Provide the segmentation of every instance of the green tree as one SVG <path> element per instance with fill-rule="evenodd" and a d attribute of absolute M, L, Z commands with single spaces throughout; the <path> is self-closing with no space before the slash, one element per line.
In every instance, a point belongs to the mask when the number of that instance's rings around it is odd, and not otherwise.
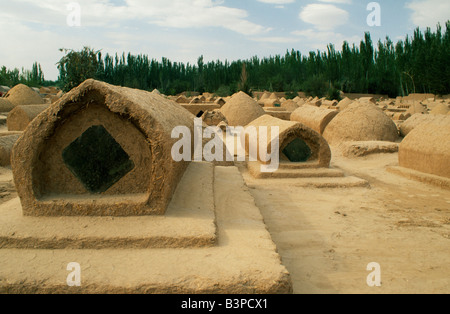
<path fill-rule="evenodd" d="M 158 60 L 152 59 L 146 55 L 133 55 L 129 53 L 110 55 L 104 55 L 87 47 L 80 51 L 61 49 L 65 54 L 57 64 L 60 73 L 58 82 L 65 91 L 77 86 L 86 79 L 93 78 L 117 85 L 147 90 L 157 89 L 166 94 L 178 94 L 184 91 L 205 92 L 218 92 L 224 95 L 241 90 L 246 92 L 267 90 L 275 92 L 286 92 L 289 98 L 302 90 L 313 95 L 333 97 L 340 90 L 346 93 L 368 93 L 387 94 L 392 97 L 399 95 L 406 95 L 412 92 L 446 94 L 450 94 L 450 20 L 445 25 L 445 31 L 439 24 L 434 32 L 429 27 L 423 32 L 417 28 L 412 36 L 408 36 L 395 44 L 388 38 L 374 47 L 369 33 L 365 33 L 361 42 L 357 45 L 344 42 L 341 51 L 336 50 L 332 44 L 328 45 L 326 51 L 312 51 L 304 55 L 292 49 L 284 54 L 261 58 L 255 56 L 247 60 L 225 61 L 205 61 L 201 55 L 195 64 L 173 62 L 165 58 Z M 41 66 L 35 62 L 31 70 L 8 69 L 4 67 L 0 69 L 0 84 L 12 86 L 21 83 L 33 86 L 51 84 L 45 81 Z"/>
<path fill-rule="evenodd" d="M 323 75 L 314 75 L 304 83 L 303 89 L 306 94 L 306 95 L 316 97 L 322 98 L 322 97 L 326 96 L 330 88 L 329 84 Z"/>
<path fill-rule="evenodd" d="M 97 57 L 100 51 L 95 51 L 88 47 L 84 47 L 83 50 L 78 52 L 73 50 L 65 49 L 59 49 L 65 54 L 57 64 L 59 72 L 59 81 L 62 89 L 66 92 L 76 87 L 86 80 L 92 78 L 96 78 L 99 70 L 99 63 Z"/>

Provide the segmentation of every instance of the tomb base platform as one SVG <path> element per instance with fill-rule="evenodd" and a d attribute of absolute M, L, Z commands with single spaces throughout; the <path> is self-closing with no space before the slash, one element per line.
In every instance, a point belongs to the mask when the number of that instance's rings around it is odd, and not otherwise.
<path fill-rule="evenodd" d="M 364 187 L 369 187 L 369 184 L 366 180 L 352 176 L 348 176 L 340 169 L 320 167 L 317 162 L 295 163 L 281 162 L 277 171 L 269 173 L 261 172 L 261 163 L 257 162 L 248 162 L 244 164 L 241 162 L 240 167 L 241 171 L 249 187 L 262 187 L 266 186 L 270 187 L 276 185 L 285 185 L 299 187 L 326 188 L 341 188 Z"/>
<path fill-rule="evenodd" d="M 0 293 L 84 293 L 88 294 L 111 293 L 196 294 L 200 293 L 223 294 L 283 294 L 292 292 L 292 285 L 289 274 L 282 262 L 261 215 L 237 167 L 214 167 L 208 163 L 192 163 L 180 183 L 165 217 L 129 217 L 126 223 L 120 218 L 90 217 L 21 217 L 29 222 L 19 221 L 20 202 L 17 198 L 0 205 L 0 220 L 2 239 L 0 251 Z M 68 287 L 67 278 L 70 273 L 67 269 L 68 263 L 78 263 L 81 268 L 81 287 Z M 38 222 L 33 219 L 50 219 L 54 226 L 30 226 Z M 66 230 L 56 222 L 68 223 L 68 218 L 73 219 Z M 165 242 L 157 236 L 171 236 L 172 240 Z M 187 198 L 179 196 L 184 189 L 190 194 Z M 175 234 L 186 237 L 183 241 L 177 242 Z M 11 220 L 16 228 L 6 226 Z M 77 242 L 76 237 L 85 239 Z M 39 236 L 39 227 L 43 231 Z"/>
<path fill-rule="evenodd" d="M 448 178 L 422 172 L 407 168 L 398 166 L 391 166 L 387 167 L 387 171 L 404 177 L 413 180 L 425 183 L 439 187 L 445 189 L 450 190 L 450 178 Z"/>
<path fill-rule="evenodd" d="M 80 216 L 76 217 L 28 217 L 22 215 L 20 200 L 16 198 L 0 208 L 1 215 L 0 222 L 0 247 L 4 248 L 63 249 L 150 248 L 178 248 L 214 246 L 217 240 L 215 220 L 213 186 L 214 166 L 209 164 L 192 163 L 187 170 L 174 195 L 165 215 L 161 216 L 99 217 Z M 46 202 L 63 202 L 68 200 L 73 203 L 82 202 L 95 202 L 100 205 L 103 201 L 110 208 L 115 202 L 126 202 L 128 198 L 136 198 L 136 196 L 100 196 L 93 200 L 83 196 L 60 196 Z"/>

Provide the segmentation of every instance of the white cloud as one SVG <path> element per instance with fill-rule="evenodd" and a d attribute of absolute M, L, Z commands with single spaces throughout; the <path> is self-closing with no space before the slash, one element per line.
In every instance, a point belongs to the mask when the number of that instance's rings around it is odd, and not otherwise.
<path fill-rule="evenodd" d="M 347 41 L 351 44 L 360 40 L 359 36 L 352 36 L 344 35 L 336 30 L 338 27 L 346 24 L 349 21 L 350 13 L 336 5 L 351 4 L 352 0 L 318 0 L 319 3 L 310 4 L 304 7 L 299 14 L 299 18 L 304 22 L 312 25 L 312 27 L 306 29 L 293 31 L 291 34 L 298 37 L 303 44 L 304 42 L 309 50 L 318 50 L 325 51 L 328 44 L 334 44 L 337 50 L 341 49 L 343 41 Z"/>
<path fill-rule="evenodd" d="M 285 44 L 295 43 L 299 41 L 299 38 L 291 37 L 255 37 L 250 39 L 253 41 L 265 43 Z"/>
<path fill-rule="evenodd" d="M 286 4 L 293 3 L 296 1 L 294 0 L 256 0 L 259 2 L 271 4 Z"/>
<path fill-rule="evenodd" d="M 297 40 L 301 40 L 302 42 L 306 42 L 309 50 L 315 50 L 319 49 L 322 51 L 326 50 L 326 46 L 331 43 L 334 44 L 336 49 L 340 50 L 344 41 L 350 42 L 348 44 L 356 43 L 358 44 L 361 39 L 359 36 L 353 36 L 349 37 L 342 34 L 331 31 L 320 31 L 313 29 L 308 29 L 304 30 L 298 30 L 291 33 L 292 35 L 299 36 Z"/>
<path fill-rule="evenodd" d="M 309 4 L 301 11 L 299 16 L 301 20 L 307 23 L 315 25 L 314 27 L 322 31 L 330 30 L 347 23 L 349 19 L 349 13 L 346 11 L 334 5 L 330 4 Z"/>
<path fill-rule="evenodd" d="M 36 61 L 40 63 L 43 69 L 46 79 L 56 79 L 58 72 L 56 66 L 56 62 L 63 56 L 58 50 L 63 47 L 74 46 L 78 46 L 82 47 L 82 43 L 76 38 L 72 38 L 52 32 L 48 30 L 40 31 L 35 30 L 31 27 L 22 24 L 12 18 L 7 18 L 4 16 L 0 18 L 0 29 L 7 30 L 7 40 L 3 41 L 0 51 L 0 58 L 1 62 L 0 66 L 7 66 L 8 68 L 31 69 L 32 64 Z"/>
<path fill-rule="evenodd" d="M 81 18 L 83 26 L 89 26 L 108 27 L 119 26 L 121 22 L 144 21 L 148 23 L 164 27 L 181 28 L 191 28 L 218 27 L 230 30 L 246 35 L 253 35 L 269 31 L 266 27 L 247 21 L 248 14 L 245 10 L 223 6 L 221 1 L 203 0 L 126 0 L 123 5 L 114 5 L 110 0 L 77 0 L 81 7 Z M 42 25 L 63 25 L 69 12 L 66 6 L 69 2 L 56 0 L 18 0 L 8 2 L 2 6 L 2 12 L 11 16 L 16 16 L 23 21 L 40 23 Z"/>
<path fill-rule="evenodd" d="M 330 3 L 343 4 L 350 4 L 353 2 L 350 0 L 317 0 L 320 2 Z"/>
<path fill-rule="evenodd" d="M 234 33 L 247 36 L 262 36 L 273 29 L 251 22 L 246 10 L 225 6 L 224 1 L 204 0 L 125 0 L 121 1 L 105 0 L 74 0 L 81 5 L 81 27 L 68 27 L 66 20 L 69 12 L 66 5 L 73 0 L 39 0 L 15 0 L 2 3 L 0 13 L 0 28 L 7 37 L 0 51 L 1 64 L 11 68 L 31 68 L 32 63 L 36 61 L 41 64 L 47 79 L 56 79 L 58 74 L 55 63 L 63 56 L 58 48 L 81 49 L 84 45 L 97 49 L 102 48 L 104 53 L 114 54 L 115 52 L 148 53 L 153 57 L 165 56 L 175 61 L 190 62 L 195 61 L 198 56 L 213 51 L 217 54 L 220 44 L 212 44 L 214 34 L 224 29 L 233 32 L 227 36 L 232 37 Z M 217 29 L 207 38 L 203 38 L 201 33 L 212 28 Z M 235 41 L 241 39 L 245 40 L 245 37 L 235 37 Z M 202 31 L 197 33 L 197 29 Z"/>
<path fill-rule="evenodd" d="M 435 28 L 435 27 L 439 21 L 443 27 L 446 21 L 450 20 L 450 2 L 447 0 L 421 0 L 419 1 L 411 1 L 406 3 L 406 7 L 413 11 L 411 18 L 412 22 L 417 26 L 422 27 L 428 27 Z"/>
<path fill-rule="evenodd" d="M 58 48 L 81 49 L 84 45 L 97 49 L 103 49 L 103 53 L 130 52 L 134 54 L 144 53 L 154 58 L 167 57 L 173 61 L 195 62 L 199 55 L 205 55 L 205 59 L 238 59 L 257 54 L 261 56 L 282 51 L 287 48 L 295 48 L 304 52 L 317 49 L 325 50 L 328 43 L 334 43 L 339 49 L 343 40 L 359 43 L 360 36 L 367 28 L 365 22 L 358 31 L 358 36 L 353 36 L 345 30 L 358 28 L 354 20 L 348 28 L 340 28 L 344 23 L 350 23 L 349 4 L 356 1 L 346 0 L 312 0 L 306 1 L 284 0 L 257 0 L 268 4 L 268 8 L 289 8 L 306 3 L 299 11 L 299 20 L 294 18 L 279 21 L 273 29 L 256 20 L 273 22 L 271 10 L 252 11 L 243 9 L 241 3 L 221 0 L 39 0 L 2 1 L 0 12 L 0 28 L 5 36 L 0 51 L 0 64 L 12 68 L 30 68 L 34 61 L 41 63 L 47 79 L 56 79 L 58 74 L 55 63 L 63 56 Z M 408 7 L 412 10 L 411 18 L 419 25 L 435 26 L 438 20 L 445 20 L 449 15 L 448 1 L 426 0 L 401 0 L 408 3 Z M 65 23 L 68 13 L 67 4 L 73 1 L 81 5 L 81 28 L 71 28 Z M 307 23 L 303 30 L 297 30 L 301 21 Z"/>
<path fill-rule="evenodd" d="M 337 27 L 347 24 L 350 16 L 349 12 L 337 6 L 338 5 L 347 5 L 352 3 L 352 0 L 317 0 L 321 3 L 315 3 L 309 4 L 303 7 L 298 17 L 304 22 L 312 25 L 312 28 L 294 31 L 291 34 L 298 37 L 307 45 L 310 50 L 317 50 L 315 49 L 325 50 L 328 44 L 334 44 L 339 49 L 345 39 L 346 40 L 351 43 L 360 39 L 356 36 L 351 37 L 345 36 L 337 31 Z"/>

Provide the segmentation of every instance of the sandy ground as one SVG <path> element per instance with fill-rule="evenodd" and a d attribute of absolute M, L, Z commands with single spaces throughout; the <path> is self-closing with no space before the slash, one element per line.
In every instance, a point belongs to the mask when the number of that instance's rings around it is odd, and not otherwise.
<path fill-rule="evenodd" d="M 178 224 L 179 236 L 185 236 L 187 230 L 193 229 L 191 237 L 201 236 L 205 229 L 198 227 L 198 218 L 212 223 L 211 214 L 205 210 L 215 211 L 215 222 L 217 229 L 217 245 L 188 248 L 173 248 L 169 245 L 165 247 L 146 249 L 138 249 L 132 246 L 106 246 L 102 249 L 90 249 L 85 247 L 73 249 L 41 249 L 33 247 L 24 249 L 4 248 L 0 249 L 0 293 L 123 293 L 190 294 L 194 293 L 223 294 L 286 294 L 292 292 L 292 287 L 288 272 L 281 262 L 275 246 L 265 225 L 262 217 L 237 168 L 231 167 L 217 167 L 213 169 L 211 164 L 199 163 L 192 163 L 180 184 L 174 197 L 176 209 L 169 209 L 166 217 L 154 217 L 156 221 L 174 218 L 176 211 L 184 224 L 184 231 Z M 46 235 L 45 229 L 66 224 L 68 219 L 75 220 L 74 225 L 87 217 L 68 217 L 61 219 L 57 217 L 22 217 L 22 220 L 36 222 L 45 227 L 42 233 Z M 67 263 L 77 262 L 81 269 L 81 287 L 68 287 L 66 282 L 67 274 Z M 87 223 L 98 225 L 97 231 L 107 227 L 115 228 L 110 223 L 111 219 L 134 225 L 144 217 L 106 218 L 105 222 L 91 217 Z M 11 206 L 19 205 L 16 198 L 0 206 L 0 214 L 8 215 Z M 21 237 L 23 232 L 10 233 L 5 237 L 14 238 Z M 133 239 L 137 235 L 128 225 L 129 237 Z M 61 234 L 54 236 L 59 243 L 64 240 Z M 193 209 L 198 206 L 206 206 L 209 208 L 199 211 Z M 196 218 L 187 220 L 192 214 L 185 211 L 193 211 Z M 183 200 L 188 200 L 185 207 L 179 203 Z M 70 237 L 71 229 L 64 235 Z M 117 228 L 117 234 L 123 233 Z"/>
<path fill-rule="evenodd" d="M 306 188 L 269 184 L 250 189 L 284 264 L 290 273 L 295 294 L 337 293 L 450 293 L 450 191 L 407 179 L 385 171 L 387 166 L 398 165 L 398 154 L 381 154 L 355 159 L 347 159 L 334 152 L 332 166 L 344 170 L 346 174 L 362 178 L 370 182 L 371 188 L 326 189 Z M 16 197 L 10 168 L 0 168 L 0 204 Z M 370 272 L 366 270 L 367 265 L 373 262 L 379 263 L 381 267 L 382 286 L 372 288 L 367 286 L 366 279 Z"/>
<path fill-rule="evenodd" d="M 450 191 L 406 179 L 386 171 L 385 167 L 398 165 L 398 154 L 379 154 L 356 159 L 344 158 L 334 151 L 332 166 L 344 170 L 347 175 L 353 175 L 368 180 L 372 188 L 328 189 L 298 188 L 289 186 L 277 185 L 259 186 L 250 190 L 253 195 L 285 265 L 292 276 L 295 294 L 312 293 L 387 293 L 450 293 Z M 381 268 L 381 287 L 368 287 L 367 278 L 371 271 L 366 270 L 368 263 L 377 262 Z"/>
<path fill-rule="evenodd" d="M 18 196 L 15 187 L 12 174 L 11 167 L 0 167 L 0 204 L 2 204 Z"/>

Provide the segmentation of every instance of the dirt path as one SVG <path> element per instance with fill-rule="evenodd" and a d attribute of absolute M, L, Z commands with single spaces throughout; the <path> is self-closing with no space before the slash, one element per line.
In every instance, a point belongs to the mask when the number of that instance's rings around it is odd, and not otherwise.
<path fill-rule="evenodd" d="M 369 181 L 372 188 L 330 189 L 309 189 L 286 186 L 264 186 L 251 190 L 285 265 L 291 274 L 295 293 L 450 293 L 450 191 L 409 180 L 387 172 L 384 168 L 388 165 L 397 165 L 398 154 L 375 155 L 357 159 L 345 159 L 335 152 L 333 159 L 333 166 L 343 169 L 348 175 L 354 175 Z M 370 272 L 366 270 L 367 265 L 373 261 L 381 265 L 382 287 L 369 288 L 365 280 Z"/>
<path fill-rule="evenodd" d="M 18 196 L 15 187 L 13 180 L 12 172 L 10 167 L 0 167 L 0 204 L 2 204 Z"/>

